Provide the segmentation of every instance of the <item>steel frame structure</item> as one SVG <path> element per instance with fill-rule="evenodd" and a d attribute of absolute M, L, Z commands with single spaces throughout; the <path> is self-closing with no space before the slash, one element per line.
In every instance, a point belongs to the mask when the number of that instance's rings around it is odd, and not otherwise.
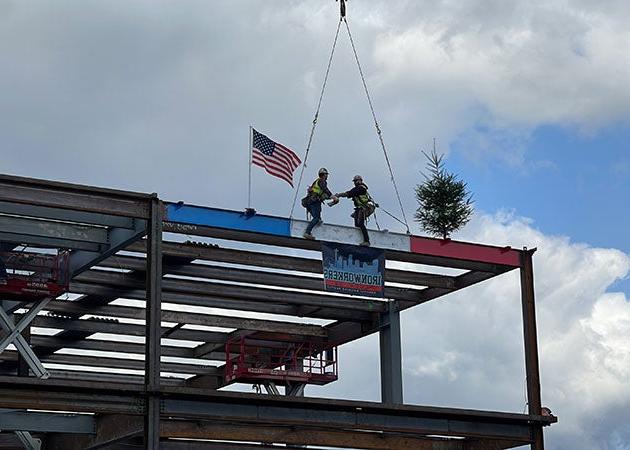
<path fill-rule="evenodd" d="M 533 251 L 371 231 L 373 245 L 385 249 L 386 260 L 423 265 L 421 269 L 386 268 L 385 300 L 330 294 L 323 290 L 321 261 L 308 252 L 295 257 L 286 250 L 320 251 L 320 242 L 300 239 L 305 222 L 160 201 L 156 195 L 0 175 L 0 241 L 5 249 L 24 244 L 26 253 L 40 247 L 70 250 L 70 294 L 49 301 L 21 332 L 18 342 L 46 367 L 50 379 L 34 379 L 20 353 L 9 348 L 0 354 L 0 409 L 0 430 L 17 434 L 0 434 L 0 449 L 22 448 L 24 432 L 41 441 L 43 449 L 140 448 L 161 449 L 220 448 L 238 450 L 313 445 L 363 449 L 499 449 L 527 445 L 536 450 L 543 450 L 543 428 L 557 420 L 541 412 L 532 258 Z M 403 404 L 400 312 L 512 270 L 520 270 L 528 402 L 528 414 L 414 406 Z M 219 391 L 224 385 L 225 342 L 243 336 L 279 344 L 309 341 L 336 347 L 373 333 L 380 333 L 381 403 L 303 398 L 304 386 L 286 386 L 287 397 Z M 322 240 L 354 242 L 354 228 L 324 225 L 318 232 Z M 20 323 L 31 302 L 4 302 L 7 319 Z M 182 235 L 194 236 L 212 243 L 184 242 Z M 445 274 L 443 268 L 458 269 L 456 274 Z"/>

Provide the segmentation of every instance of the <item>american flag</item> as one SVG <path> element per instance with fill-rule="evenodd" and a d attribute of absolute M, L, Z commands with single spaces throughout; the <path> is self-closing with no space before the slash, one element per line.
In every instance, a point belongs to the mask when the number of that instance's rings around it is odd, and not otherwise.
<path fill-rule="evenodd" d="M 270 139 L 266 136 L 252 129 L 253 133 L 252 152 L 252 163 L 264 168 L 267 173 L 282 179 L 288 182 L 293 188 L 293 173 L 301 162 L 300 158 L 290 149 Z"/>

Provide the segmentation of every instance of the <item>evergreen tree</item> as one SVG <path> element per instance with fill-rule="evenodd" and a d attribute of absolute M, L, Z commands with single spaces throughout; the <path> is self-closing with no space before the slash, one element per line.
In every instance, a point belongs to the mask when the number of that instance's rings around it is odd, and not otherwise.
<path fill-rule="evenodd" d="M 443 160 L 443 155 L 438 155 L 434 148 L 431 154 L 423 153 L 428 158 L 427 169 L 429 175 L 423 173 L 425 182 L 416 186 L 415 193 L 419 206 L 416 211 L 415 216 L 416 221 L 420 223 L 424 230 L 430 234 L 442 237 L 444 239 L 448 238 L 451 233 L 457 231 L 469 221 L 473 212 L 472 195 L 468 192 L 466 183 L 458 179 L 456 175 L 446 171 Z"/>

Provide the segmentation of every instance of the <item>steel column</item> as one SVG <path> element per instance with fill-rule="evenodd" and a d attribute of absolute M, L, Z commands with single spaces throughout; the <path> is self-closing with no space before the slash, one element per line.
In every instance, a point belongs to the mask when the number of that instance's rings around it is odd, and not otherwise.
<path fill-rule="evenodd" d="M 390 302 L 387 313 L 381 315 L 381 326 L 379 331 L 380 345 L 381 396 L 383 403 L 394 404 L 403 404 L 401 349 L 400 313 L 397 302 Z"/>
<path fill-rule="evenodd" d="M 524 335 L 525 362 L 527 386 L 528 409 L 529 415 L 540 415 L 542 406 L 541 401 L 541 393 L 539 371 L 539 366 L 535 309 L 535 302 L 532 255 L 536 251 L 524 249 L 521 255 L 521 266 L 520 270 L 521 280 L 521 293 Z M 532 439 L 531 450 L 544 450 L 543 432 L 542 427 L 532 427 Z"/>
<path fill-rule="evenodd" d="M 160 431 L 160 366 L 161 312 L 162 251 L 162 205 L 156 194 L 150 201 L 147 241 L 146 302 L 145 373 L 146 406 L 144 430 L 145 449 L 155 450 L 159 449 Z"/>

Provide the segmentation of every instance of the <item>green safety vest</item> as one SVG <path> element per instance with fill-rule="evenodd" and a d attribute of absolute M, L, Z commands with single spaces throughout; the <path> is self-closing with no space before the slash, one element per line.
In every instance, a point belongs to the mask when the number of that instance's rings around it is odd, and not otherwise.
<path fill-rule="evenodd" d="M 370 194 L 366 192 L 366 194 L 363 194 L 352 198 L 355 208 L 361 208 L 365 209 L 368 205 L 368 204 L 371 200 Z M 364 184 L 360 184 L 360 186 L 363 186 L 366 190 L 367 192 L 367 186 Z"/>
<path fill-rule="evenodd" d="M 319 178 L 312 183 L 312 184 L 309 190 L 309 195 L 310 193 L 311 197 L 317 200 L 323 201 L 325 199 L 324 197 L 324 193 L 322 189 L 319 185 Z"/>

